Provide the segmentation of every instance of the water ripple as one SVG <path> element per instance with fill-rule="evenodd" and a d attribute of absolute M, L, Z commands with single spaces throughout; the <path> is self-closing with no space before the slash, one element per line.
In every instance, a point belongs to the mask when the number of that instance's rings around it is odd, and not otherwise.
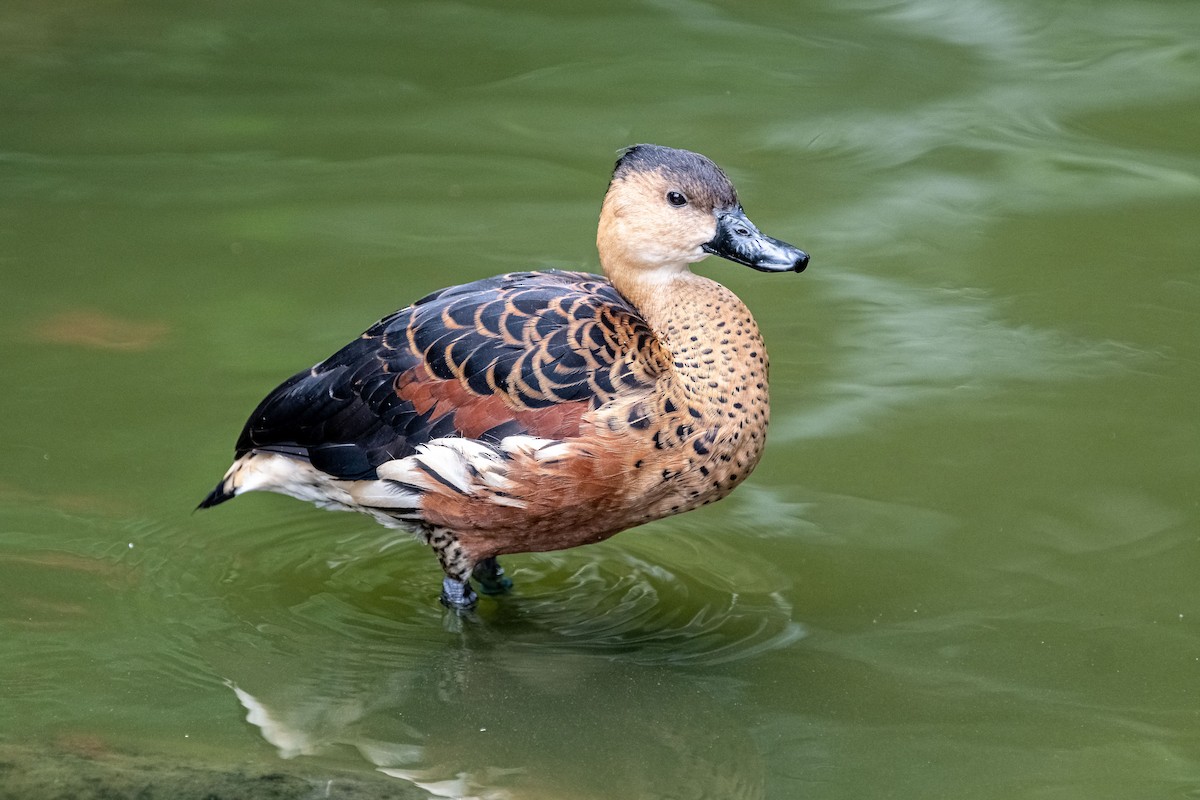
<path fill-rule="evenodd" d="M 716 589 L 708 582 L 711 577 L 664 561 L 651 561 L 631 551 L 612 548 L 601 559 L 588 561 L 563 574 L 577 558 L 562 556 L 538 557 L 515 573 L 521 596 L 497 609 L 492 625 L 496 633 L 517 647 L 561 649 L 592 653 L 631 663 L 713 665 L 748 659 L 765 652 L 783 648 L 806 636 L 804 627 L 793 619 L 793 608 L 781 591 L 762 588 L 739 591 L 734 588 Z"/>

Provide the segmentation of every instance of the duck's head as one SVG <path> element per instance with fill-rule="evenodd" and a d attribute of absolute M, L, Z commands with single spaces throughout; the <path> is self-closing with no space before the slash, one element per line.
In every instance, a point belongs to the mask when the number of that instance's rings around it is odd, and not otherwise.
<path fill-rule="evenodd" d="M 602 208 L 597 240 L 602 265 L 612 279 L 614 272 L 635 271 L 645 277 L 665 277 L 688 270 L 687 265 L 713 254 L 764 272 L 801 272 L 808 264 L 808 255 L 796 247 L 761 233 L 745 215 L 731 181 L 715 163 L 698 153 L 642 143 L 625 149 L 617 162 Z"/>

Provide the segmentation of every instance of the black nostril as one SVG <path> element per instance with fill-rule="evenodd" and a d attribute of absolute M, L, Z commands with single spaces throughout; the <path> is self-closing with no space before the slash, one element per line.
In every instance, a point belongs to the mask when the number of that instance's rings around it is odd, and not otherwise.
<path fill-rule="evenodd" d="M 798 273 L 804 271 L 809 262 L 809 258 L 808 254 L 800 250 L 799 253 L 793 265 L 793 270 Z"/>

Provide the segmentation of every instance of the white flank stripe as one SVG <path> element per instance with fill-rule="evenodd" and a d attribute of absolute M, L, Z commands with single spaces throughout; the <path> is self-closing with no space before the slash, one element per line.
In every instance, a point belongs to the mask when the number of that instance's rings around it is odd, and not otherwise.
<path fill-rule="evenodd" d="M 386 480 L 376 480 L 374 481 L 357 481 L 350 484 L 350 495 L 361 505 L 378 508 L 415 509 L 421 509 L 420 494 L 404 489 L 393 482 Z"/>
<path fill-rule="evenodd" d="M 524 435 L 506 437 L 500 441 L 500 446 L 505 452 L 512 453 L 519 453 L 528 456 L 533 456 L 535 452 L 551 440 L 542 439 L 542 438 Z"/>
<path fill-rule="evenodd" d="M 458 448 L 442 444 L 445 440 L 434 440 L 436 441 L 419 446 L 417 455 L 412 457 L 462 492 L 470 494 L 472 490 L 472 477 L 469 471 L 467 458 Z"/>
<path fill-rule="evenodd" d="M 413 456 L 384 462 L 376 468 L 377 475 L 381 478 L 417 486 L 432 488 L 429 483 L 430 479 L 418 466 Z"/>
<path fill-rule="evenodd" d="M 502 456 L 493 447 L 478 441 L 455 437 L 446 437 L 419 446 L 417 455 L 411 457 L 464 493 L 473 495 L 481 489 L 488 488 L 504 490 L 512 486 L 505 476 L 506 465 Z M 432 488 L 428 476 L 422 476 L 420 485 Z M 382 477 L 385 473 L 380 468 L 379 472 Z"/>
<path fill-rule="evenodd" d="M 571 444 L 560 442 L 547 442 L 534 453 L 534 457 L 539 461 L 548 461 L 561 459 L 569 455 L 573 449 Z"/>

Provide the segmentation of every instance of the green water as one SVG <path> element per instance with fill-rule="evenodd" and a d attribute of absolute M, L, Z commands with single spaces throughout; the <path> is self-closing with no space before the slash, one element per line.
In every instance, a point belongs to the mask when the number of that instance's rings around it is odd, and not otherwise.
<path fill-rule="evenodd" d="M 101 765 L 120 757 L 304 772 L 332 795 L 357 775 L 386 796 L 512 798 L 1196 798 L 1200 788 L 1200 8 L 1192 1 L 871 0 L 746 4 L 661 1 L 570 10 L 553 3 L 9 1 L 0 22 L 0 742 Z M 698 269 L 731 285 L 756 313 L 772 354 L 773 425 L 766 458 L 752 479 L 726 502 L 579 550 L 507 558 L 516 593 L 481 603 L 478 622 L 457 627 L 434 601 L 440 576 L 432 555 L 356 515 L 323 513 L 287 498 L 257 495 L 194 516 L 191 511 L 225 469 L 244 416 L 277 381 L 323 357 L 385 313 L 446 284 L 529 267 L 596 268 L 594 222 L 617 148 L 643 140 L 700 150 L 726 167 L 758 225 L 813 254 L 804 276 L 767 276 L 711 260 Z"/>

